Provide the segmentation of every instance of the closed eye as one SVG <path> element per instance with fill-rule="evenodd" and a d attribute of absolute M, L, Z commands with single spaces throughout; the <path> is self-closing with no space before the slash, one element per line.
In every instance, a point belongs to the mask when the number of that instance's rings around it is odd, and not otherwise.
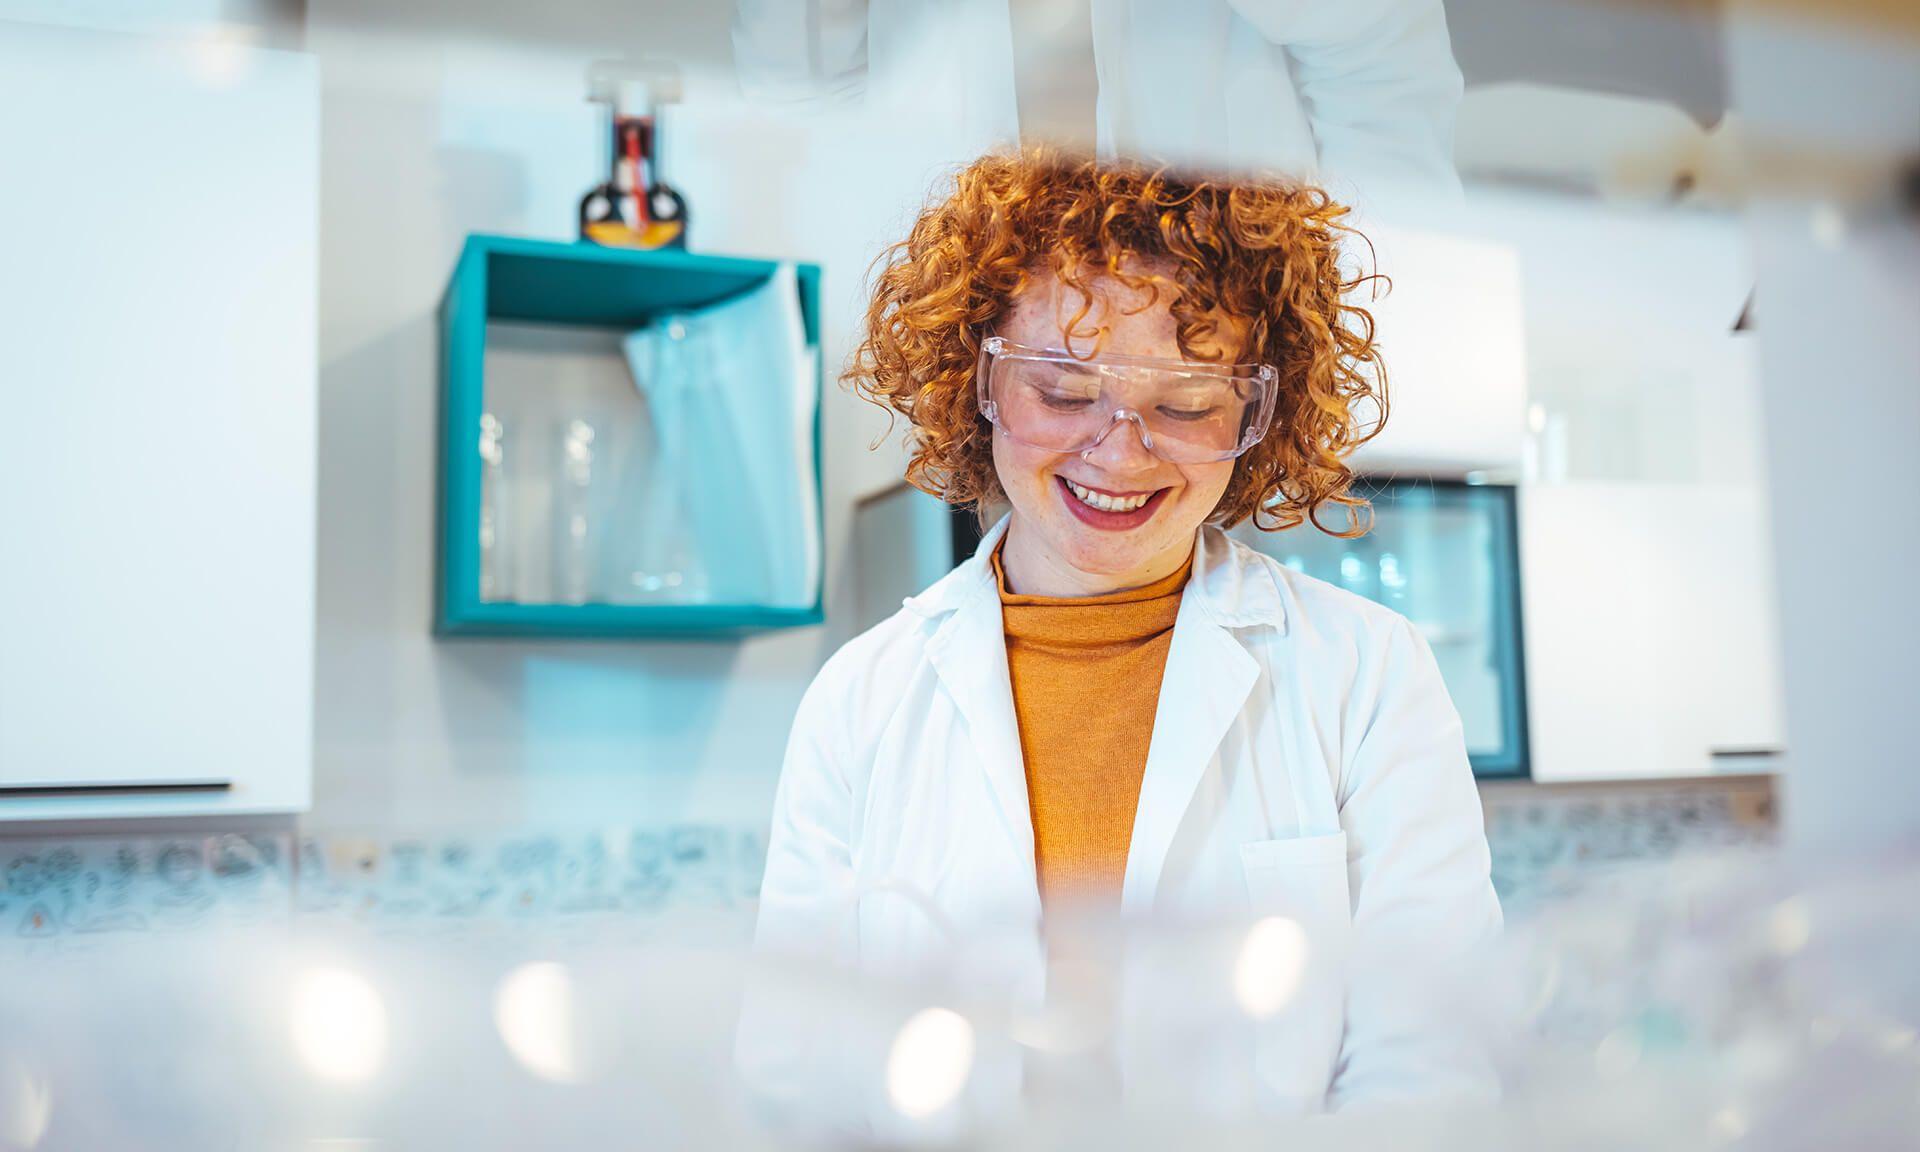
<path fill-rule="evenodd" d="M 1052 410 L 1062 412 L 1073 412 L 1083 410 L 1094 403 L 1094 398 L 1086 396 L 1041 391 L 1037 393 L 1038 400 L 1046 407 Z"/>
<path fill-rule="evenodd" d="M 1027 375 L 1027 386 L 1036 401 L 1050 411 L 1065 413 L 1082 411 L 1097 401 L 1101 394 L 1101 382 L 1097 377 L 1084 372 L 1069 370 L 1036 370 Z"/>

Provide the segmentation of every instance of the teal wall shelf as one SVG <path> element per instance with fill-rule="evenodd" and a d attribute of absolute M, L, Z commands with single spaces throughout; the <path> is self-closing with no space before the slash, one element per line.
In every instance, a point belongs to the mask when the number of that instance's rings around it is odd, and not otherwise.
<path fill-rule="evenodd" d="M 717 304 L 763 285 L 779 266 L 773 261 L 672 251 L 646 251 L 480 234 L 469 236 L 440 304 L 441 354 L 436 633 L 445 636 L 721 638 L 822 622 L 824 578 L 812 606 L 792 607 L 751 604 L 565 604 L 482 600 L 479 593 L 482 463 L 477 450 L 485 396 L 483 368 L 489 321 L 502 321 L 632 331 L 662 313 Z M 812 264 L 795 265 L 807 342 L 819 346 L 819 267 Z M 821 498 L 820 375 L 816 364 L 813 430 L 814 499 Z"/>

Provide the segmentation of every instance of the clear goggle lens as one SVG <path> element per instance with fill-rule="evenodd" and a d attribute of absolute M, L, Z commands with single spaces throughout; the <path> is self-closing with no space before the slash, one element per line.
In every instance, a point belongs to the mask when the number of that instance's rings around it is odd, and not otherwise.
<path fill-rule="evenodd" d="M 1221 365 L 1114 356 L 1080 360 L 1063 351 L 1026 348 L 992 336 L 983 343 L 978 374 L 981 412 L 1008 437 L 1045 450 L 1072 453 L 1091 451 L 1118 423 L 1133 422 L 1147 448 L 1164 459 L 1185 464 L 1235 458 L 1260 441 L 1272 416 L 1278 373 L 1269 365 Z"/>

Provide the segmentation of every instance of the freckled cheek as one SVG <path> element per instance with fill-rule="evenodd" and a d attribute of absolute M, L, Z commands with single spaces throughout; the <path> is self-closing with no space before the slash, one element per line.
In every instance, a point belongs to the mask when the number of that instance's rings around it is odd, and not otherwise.
<path fill-rule="evenodd" d="M 1218 505 L 1231 483 L 1232 469 L 1230 464 L 1227 468 L 1213 469 L 1198 473 L 1185 473 L 1182 477 L 1183 490 L 1180 494 L 1182 510 L 1195 512 L 1204 519 Z"/>
<path fill-rule="evenodd" d="M 996 473 L 1002 489 L 1011 496 L 1018 493 L 1029 493 L 1037 499 L 1050 496 L 1051 474 L 1068 457 L 1029 448 L 1009 441 L 996 431 L 993 442 L 993 458 Z"/>

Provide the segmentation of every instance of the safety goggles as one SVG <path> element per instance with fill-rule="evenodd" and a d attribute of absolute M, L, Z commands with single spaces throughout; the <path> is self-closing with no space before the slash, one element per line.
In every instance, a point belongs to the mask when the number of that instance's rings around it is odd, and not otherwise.
<path fill-rule="evenodd" d="M 1029 348 L 993 335 L 983 342 L 976 377 L 980 412 L 1010 439 L 1047 451 L 1083 454 L 1090 452 L 1121 424 L 1133 424 L 1147 450 L 1172 463 L 1204 463 L 1236 458 L 1261 440 L 1272 417 L 1278 389 L 1276 369 L 1266 364 L 1230 365 L 1114 355 L 1080 359 L 1063 350 Z"/>

